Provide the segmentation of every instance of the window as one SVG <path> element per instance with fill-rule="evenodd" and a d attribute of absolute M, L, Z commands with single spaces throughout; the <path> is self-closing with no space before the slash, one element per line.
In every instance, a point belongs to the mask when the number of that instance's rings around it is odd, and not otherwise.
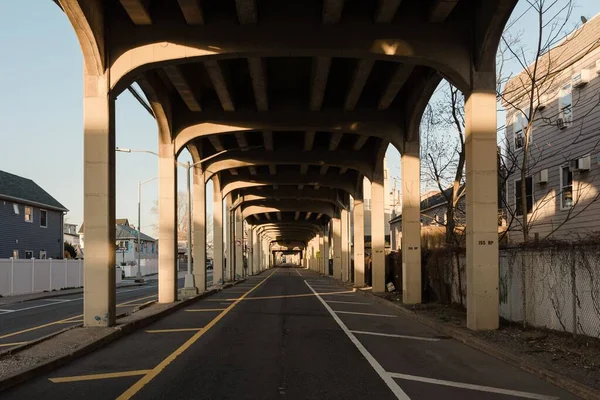
<path fill-rule="evenodd" d="M 527 214 L 531 213 L 533 208 L 533 181 L 532 177 L 526 177 L 526 196 Z M 521 180 L 515 180 L 515 190 L 516 212 L 517 215 L 522 215 L 522 207 L 521 184 Z"/>
<path fill-rule="evenodd" d="M 560 199 L 560 206 L 561 210 L 569 209 L 573 207 L 573 174 L 570 170 L 568 165 L 564 165 L 560 167 L 560 184 L 561 188 Z"/>
<path fill-rule="evenodd" d="M 560 91 L 559 96 L 559 116 L 563 121 L 564 124 L 568 126 L 572 120 L 572 88 L 570 83 L 563 86 Z"/>
<path fill-rule="evenodd" d="M 26 206 L 24 209 L 25 221 L 30 223 L 33 222 L 32 215 L 33 215 L 32 208 Z"/>
<path fill-rule="evenodd" d="M 40 226 L 43 227 L 47 227 L 47 211 L 45 210 L 40 210 Z"/>
<path fill-rule="evenodd" d="M 33 251 L 29 250 L 26 250 L 25 253 L 25 259 L 32 259 L 33 257 Z"/>
<path fill-rule="evenodd" d="M 14 214 L 18 214 L 16 215 L 20 214 L 19 208 L 18 204 L 14 203 L 13 206 Z"/>
<path fill-rule="evenodd" d="M 19 250 L 13 250 L 13 259 L 19 259 Z"/>
<path fill-rule="evenodd" d="M 45 250 L 41 250 L 43 251 L 40 251 L 39 259 L 43 260 L 47 259 L 47 254 Z"/>
<path fill-rule="evenodd" d="M 526 109 L 522 111 L 518 111 L 513 115 L 513 119 L 512 123 L 513 127 L 514 147 L 516 149 L 520 149 L 524 147 L 525 141 L 525 133 L 527 128 L 529 111 L 530 110 Z"/>

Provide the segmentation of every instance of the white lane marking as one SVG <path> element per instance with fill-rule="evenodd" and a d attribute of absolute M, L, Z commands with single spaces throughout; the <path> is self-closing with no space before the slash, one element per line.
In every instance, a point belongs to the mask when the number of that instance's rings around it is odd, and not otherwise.
<path fill-rule="evenodd" d="M 368 351 L 356 337 L 347 327 L 326 302 L 319 295 L 312 287 L 309 283 L 305 281 L 306 284 L 319 300 L 355 346 L 372 367 L 387 385 L 397 398 L 401 400 L 410 400 L 410 398 L 400 387 L 394 380 Z"/>
<path fill-rule="evenodd" d="M 0 312 L 3 313 L 11 313 L 16 311 L 17 310 L 1 309 L 0 308 Z"/>
<path fill-rule="evenodd" d="M 367 335 L 390 337 L 400 338 L 414 340 L 427 341 L 436 342 L 440 340 L 441 339 L 435 338 L 431 338 L 414 336 L 394 334 L 390 334 L 364 331 L 352 330 L 351 332 L 358 334 Z"/>
<path fill-rule="evenodd" d="M 299 271 L 298 269 L 294 269 L 301 278 L 302 276 Z"/>
<path fill-rule="evenodd" d="M 73 301 L 70 299 L 41 299 L 42 301 L 51 302 L 60 303 Z"/>
<path fill-rule="evenodd" d="M 394 318 L 397 316 L 395 315 L 384 314 L 368 313 L 355 312 L 347 311 L 333 311 L 339 314 L 348 314 L 359 315 L 372 316 L 383 317 Z"/>
<path fill-rule="evenodd" d="M 420 382 L 452 387 L 500 394 L 531 399 L 542 400 L 555 400 L 560 398 L 558 397 L 538 394 L 513 390 L 492 387 L 444 380 L 416 376 L 397 373 L 388 373 L 389 377 L 400 379 Z"/>
<path fill-rule="evenodd" d="M 329 303 L 349 304 L 360 305 L 371 305 L 372 303 L 359 302 L 341 301 L 329 300 L 325 300 Z"/>

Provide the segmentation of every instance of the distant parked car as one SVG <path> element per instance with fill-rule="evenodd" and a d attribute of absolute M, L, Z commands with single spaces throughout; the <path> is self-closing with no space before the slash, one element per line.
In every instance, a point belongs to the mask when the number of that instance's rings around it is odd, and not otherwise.
<path fill-rule="evenodd" d="M 212 270 L 213 268 L 213 260 L 211 259 L 207 259 L 206 262 L 206 269 L 208 270 Z"/>

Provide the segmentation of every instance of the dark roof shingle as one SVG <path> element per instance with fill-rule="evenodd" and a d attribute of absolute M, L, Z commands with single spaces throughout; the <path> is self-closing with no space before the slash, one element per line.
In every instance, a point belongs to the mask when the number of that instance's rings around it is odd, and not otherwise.
<path fill-rule="evenodd" d="M 65 207 L 32 180 L 15 175 L 4 171 L 0 171 L 0 198 L 5 198 L 11 200 L 21 201 L 27 203 L 39 205 L 62 211 L 68 211 Z"/>

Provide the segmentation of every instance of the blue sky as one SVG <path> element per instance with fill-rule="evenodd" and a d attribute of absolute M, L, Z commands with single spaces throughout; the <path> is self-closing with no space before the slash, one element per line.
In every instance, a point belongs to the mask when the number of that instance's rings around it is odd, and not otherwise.
<path fill-rule="evenodd" d="M 60 9 L 50 0 L 21 0 L 17 1 L 0 1 L 0 53 L 3 57 L 0 67 L 0 134 L 3 150 L 0 160 L 0 170 L 33 179 L 70 210 L 67 220 L 71 223 L 81 224 L 83 216 L 82 56 L 76 37 L 68 21 Z M 117 153 L 117 217 L 135 221 L 137 217 L 137 182 L 157 177 L 157 159 L 152 155 Z M 155 122 L 127 91 L 117 98 L 117 146 L 157 151 L 157 130 Z M 157 181 L 144 185 L 142 199 L 142 229 L 151 233 L 156 217 L 149 212 L 157 196 Z M 579 0 L 573 15 L 573 27 L 581 15 L 591 18 L 600 11 L 598 0 Z M 391 148 L 388 152 L 388 166 L 391 176 L 399 176 L 399 154 Z M 512 30 L 524 32 L 527 38 L 528 27 L 534 26 L 532 16 L 526 15 L 513 25 Z M 528 8 L 527 2 L 521 1 L 514 13 L 516 17 Z M 179 169 L 179 187 L 185 189 L 184 170 Z M 185 153 L 179 160 L 185 161 L 189 158 Z"/>

